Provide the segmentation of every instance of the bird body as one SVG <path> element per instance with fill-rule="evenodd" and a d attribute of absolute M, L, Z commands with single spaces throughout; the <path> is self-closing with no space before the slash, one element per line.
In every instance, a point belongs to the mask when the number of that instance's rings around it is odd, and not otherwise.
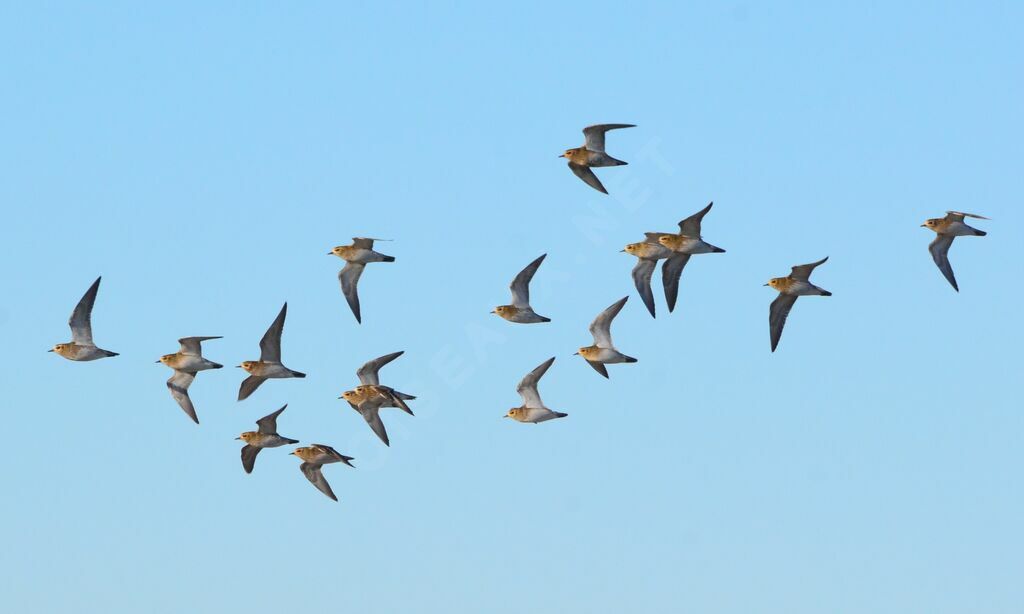
<path fill-rule="evenodd" d="M 251 375 L 241 383 L 238 397 L 239 401 L 246 399 L 267 379 L 298 378 L 305 378 L 305 374 L 288 368 L 281 363 L 281 339 L 284 324 L 287 313 L 287 303 L 285 303 L 278 315 L 266 332 L 260 343 L 261 353 L 260 361 L 243 361 L 239 366 Z"/>
<path fill-rule="evenodd" d="M 516 323 L 539 323 L 550 322 L 550 318 L 537 314 L 530 305 L 529 285 L 538 268 L 545 258 L 547 254 L 542 254 L 519 272 L 510 284 L 510 289 L 512 296 L 512 304 L 499 306 L 491 312 L 508 321 Z"/>
<path fill-rule="evenodd" d="M 517 386 L 517 391 L 524 402 L 521 406 L 510 409 L 505 416 L 524 423 L 538 423 L 554 419 L 566 417 L 568 414 L 551 410 L 545 406 L 538 392 L 538 385 L 539 381 L 549 368 L 556 358 L 552 357 L 524 376 Z"/>
<path fill-rule="evenodd" d="M 396 258 L 373 251 L 373 243 L 382 239 L 355 237 L 352 244 L 347 246 L 336 246 L 327 255 L 334 255 L 346 261 L 346 265 L 338 272 L 338 279 L 343 294 L 357 322 L 361 323 L 361 311 L 358 293 L 358 283 L 366 264 L 374 262 L 394 262 Z"/>
<path fill-rule="evenodd" d="M 186 414 L 198 425 L 199 422 L 195 409 L 189 395 L 188 390 L 196 375 L 199 371 L 223 368 L 221 364 L 208 360 L 201 355 L 201 345 L 202 341 L 220 339 L 220 336 L 206 336 L 202 337 L 186 337 L 178 340 L 181 348 L 177 353 L 162 355 L 158 361 L 174 370 L 174 374 L 167 380 L 166 384 L 172 396 Z"/>
<path fill-rule="evenodd" d="M 331 447 L 324 444 L 313 444 L 309 446 L 296 448 L 291 454 L 296 456 L 303 461 L 299 469 L 307 479 L 319 490 L 334 501 L 338 500 L 336 496 L 321 471 L 323 465 L 340 462 L 354 468 L 351 462 L 354 458 L 340 454 Z"/>
<path fill-rule="evenodd" d="M 246 445 L 241 450 L 241 462 L 246 473 L 252 473 L 256 457 L 261 449 L 278 447 L 289 444 L 299 443 L 297 440 L 281 436 L 277 433 L 277 426 L 276 422 L 279 415 L 287 408 L 287 404 L 276 411 L 264 417 L 257 421 L 258 431 L 248 431 L 241 433 L 237 439 L 244 441 Z"/>
<path fill-rule="evenodd" d="M 828 260 L 828 257 L 810 264 L 793 266 L 790 276 L 770 279 L 766 285 L 778 291 L 780 295 L 771 303 L 769 316 L 771 351 L 775 351 L 781 338 L 782 331 L 789 313 L 799 296 L 832 296 L 832 293 L 814 285 L 809 282 L 809 276 L 814 269 Z"/>
<path fill-rule="evenodd" d="M 590 169 L 600 167 L 626 165 L 627 163 L 612 157 L 605 152 L 605 135 L 607 131 L 617 129 L 635 127 L 631 124 L 600 124 L 584 127 L 585 142 L 584 146 L 568 149 L 559 156 L 567 159 L 569 168 L 583 181 L 595 189 L 603 193 L 608 193 L 598 178 Z"/>
<path fill-rule="evenodd" d="M 91 361 L 103 358 L 117 356 L 118 353 L 103 349 L 96 346 L 92 337 L 91 315 L 102 277 L 98 277 L 82 297 L 71 314 L 68 322 L 72 333 L 72 342 L 55 344 L 49 351 L 57 354 L 64 358 L 74 361 Z"/>
<path fill-rule="evenodd" d="M 589 329 L 594 339 L 593 345 L 580 348 L 576 353 L 585 359 L 587 363 L 605 378 L 609 376 L 604 364 L 633 363 L 638 360 L 620 352 L 614 347 L 610 333 L 611 322 L 621 310 L 628 299 L 628 295 L 614 303 L 599 314 L 591 324 Z"/>
<path fill-rule="evenodd" d="M 351 407 L 361 415 L 373 431 L 386 445 L 390 445 L 386 429 L 379 415 L 379 410 L 383 407 L 399 408 L 410 415 L 414 415 L 405 401 L 415 399 L 414 396 L 399 392 L 392 388 L 379 383 L 379 369 L 402 355 L 405 351 L 398 351 L 369 361 L 361 366 L 356 372 L 361 384 L 351 390 L 343 392 L 340 398 L 348 402 Z"/>
<path fill-rule="evenodd" d="M 937 236 L 929 246 L 929 250 L 937 267 L 953 288 L 959 291 L 957 282 L 948 258 L 948 252 L 956 236 L 986 236 L 986 232 L 972 227 L 963 222 L 966 217 L 987 220 L 988 218 L 979 215 L 968 213 L 949 211 L 945 217 L 928 219 L 922 226 L 934 231 Z"/>

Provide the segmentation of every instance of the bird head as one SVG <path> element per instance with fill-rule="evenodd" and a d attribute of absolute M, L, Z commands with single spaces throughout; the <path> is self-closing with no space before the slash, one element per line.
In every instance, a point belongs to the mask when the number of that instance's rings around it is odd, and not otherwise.
<path fill-rule="evenodd" d="M 258 433 L 253 431 L 248 431 L 240 434 L 240 436 L 235 439 L 246 441 L 244 442 L 249 443 L 254 440 L 258 438 Z"/>
<path fill-rule="evenodd" d="M 253 368 L 255 368 L 257 361 L 244 361 L 238 366 L 248 372 L 251 372 Z"/>

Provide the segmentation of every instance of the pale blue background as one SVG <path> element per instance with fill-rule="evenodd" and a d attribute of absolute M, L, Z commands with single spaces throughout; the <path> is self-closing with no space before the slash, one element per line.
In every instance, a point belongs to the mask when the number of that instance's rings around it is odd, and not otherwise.
<path fill-rule="evenodd" d="M 125 2 L 0 10 L 0 175 L 5 300 L 2 310 L 4 405 L 0 586 L 6 612 L 107 612 L 598 612 L 873 613 L 1020 612 L 1024 606 L 1021 379 L 1022 18 L 1018 3 L 785 4 L 733 3 L 695 7 L 546 3 L 497 6 L 276 3 L 177 3 L 161 9 Z M 309 379 L 270 382 L 243 404 L 234 400 L 242 373 L 232 368 L 200 375 L 192 391 L 203 425 L 190 423 L 166 393 L 167 368 L 152 363 L 183 335 L 225 335 L 205 352 L 228 366 L 258 356 L 257 342 L 285 299 L 290 303 L 283 356 Z M 634 294 L 622 246 L 649 230 L 666 230 L 713 199 L 704 235 L 729 253 L 694 258 L 684 274 L 677 313 L 652 321 Z M 279 432 L 355 455 L 358 469 L 325 469 L 342 502 L 332 503 L 306 483 L 285 448 L 262 453 L 253 476 L 242 473 L 234 436 L 287 401 Z M 384 371 L 385 382 L 416 395 L 416 417 L 386 413 L 393 446 L 386 450 L 338 396 L 364 360 L 401 348 L 407 354 Z M 835 296 L 800 300 L 776 355 L 769 352 L 766 279 L 829 254 L 813 279 Z M 396 264 L 369 266 L 361 285 L 365 324 L 356 325 L 336 286 L 340 261 L 324 254 L 353 235 L 385 237 Z M 613 194 L 605 198 L 573 177 L 557 154 L 582 142 L 581 127 L 598 121 L 639 124 L 609 136 L 609 151 L 632 165 L 598 172 Z M 958 240 L 950 254 L 963 291 L 955 294 L 930 261 L 923 221 L 950 208 L 986 214 L 988 238 Z M 70 336 L 64 321 L 97 274 L 105 276 L 93 318 L 98 343 L 123 355 L 96 363 L 72 364 L 44 351 Z M 596 313 L 627 292 L 632 298 L 613 327 L 617 345 L 641 361 L 599 377 L 571 352 L 590 341 L 586 327 Z M 536 427 L 502 420 L 521 376 L 552 354 L 559 357 L 540 388 L 546 402 L 571 417 Z M 534 304 L 552 324 L 516 327 L 488 314 L 522 265 L 547 251 L 533 288 Z"/>

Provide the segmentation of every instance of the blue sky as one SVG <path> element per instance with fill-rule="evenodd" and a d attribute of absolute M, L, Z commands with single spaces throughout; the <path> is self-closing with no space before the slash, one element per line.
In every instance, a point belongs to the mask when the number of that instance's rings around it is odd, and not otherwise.
<path fill-rule="evenodd" d="M 126 3 L 0 7 L 0 112 L 5 296 L 0 312 L 6 396 L 0 587 L 10 611 L 209 612 L 319 608 L 373 612 L 1018 612 L 1024 596 L 1019 579 L 1024 562 L 1020 380 L 1022 84 L 1021 6 L 1008 3 L 719 4 L 521 3 L 505 6 L 294 3 L 179 3 L 163 8 Z M 185 335 L 224 335 L 203 349 L 227 366 L 258 356 L 258 341 L 284 301 L 290 302 L 283 357 L 308 379 L 270 382 L 242 404 L 234 401 L 242 374 L 234 368 L 202 374 L 191 389 L 202 425 L 190 423 L 164 388 L 169 370 L 153 362 Z M 675 313 L 651 320 L 633 291 L 623 246 L 650 230 L 667 230 L 712 199 L 703 234 L 729 252 L 690 260 Z M 326 467 L 338 505 L 313 490 L 284 448 L 261 453 L 254 475 L 243 474 L 234 437 L 283 403 L 282 435 L 330 444 L 356 458 L 357 469 Z M 381 446 L 357 414 L 337 399 L 363 361 L 401 348 L 407 354 L 383 371 L 384 382 L 418 396 L 412 418 L 394 410 L 385 416 L 393 447 Z M 777 353 L 769 353 L 767 279 L 828 255 L 813 279 L 835 296 L 799 300 Z M 573 177 L 557 154 L 582 142 L 581 127 L 602 121 L 639 124 L 608 136 L 608 151 L 632 164 L 597 172 L 613 195 L 604 197 Z M 950 254 L 962 291 L 954 293 L 931 262 L 923 221 L 951 208 L 989 215 L 986 238 L 957 240 Z M 357 235 L 395 239 L 380 248 L 398 261 L 369 267 L 360 284 L 364 324 L 356 325 L 336 285 L 340 262 L 325 252 Z M 93 318 L 96 340 L 122 356 L 93 363 L 67 363 L 44 350 L 70 337 L 65 322 L 77 299 L 100 273 L 104 278 Z M 591 341 L 586 328 L 596 313 L 626 293 L 632 297 L 612 329 L 618 347 L 640 363 L 613 366 L 606 382 L 571 353 Z M 570 417 L 535 427 L 503 420 L 521 376 L 550 356 L 558 358 L 540 385 L 544 400 Z M 519 327 L 490 316 L 517 270 L 547 252 L 532 289 L 534 306 L 553 323 Z"/>

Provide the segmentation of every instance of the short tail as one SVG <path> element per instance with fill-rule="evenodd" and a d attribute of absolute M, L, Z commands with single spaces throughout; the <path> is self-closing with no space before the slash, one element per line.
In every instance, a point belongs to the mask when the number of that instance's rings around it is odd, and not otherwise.
<path fill-rule="evenodd" d="M 609 157 L 611 162 L 610 166 L 613 166 L 628 165 L 628 162 L 612 158 Z"/>
<path fill-rule="evenodd" d="M 712 250 L 712 253 L 724 253 L 727 251 L 723 249 L 716 246 L 711 246 Z"/>
<path fill-rule="evenodd" d="M 212 369 L 218 369 L 223 368 L 223 365 L 218 363 L 212 363 L 211 366 Z"/>
<path fill-rule="evenodd" d="M 987 234 L 987 232 L 975 229 L 975 236 L 986 236 Z"/>
<path fill-rule="evenodd" d="M 553 412 L 556 418 L 562 418 L 568 416 L 568 414 L 563 412 L 559 412 L 555 411 L 556 412 Z"/>
<path fill-rule="evenodd" d="M 550 322 L 551 320 L 550 318 L 542 316 L 539 316 L 541 324 L 542 323 Z"/>
<path fill-rule="evenodd" d="M 394 391 L 395 396 L 403 400 L 413 400 L 417 398 L 415 396 L 406 394 L 398 391 Z"/>
<path fill-rule="evenodd" d="M 635 363 L 639 361 L 635 358 L 627 356 L 624 356 L 624 362 L 629 363 Z"/>
<path fill-rule="evenodd" d="M 832 293 L 828 291 L 824 290 L 821 290 L 821 296 L 832 296 Z"/>
<path fill-rule="evenodd" d="M 299 378 L 305 378 L 307 374 L 299 372 L 298 371 L 290 370 L 290 374 L 294 377 Z"/>
<path fill-rule="evenodd" d="M 115 352 L 104 350 L 103 349 L 104 355 L 104 357 L 112 357 L 117 356 L 120 354 Z"/>
<path fill-rule="evenodd" d="M 294 444 L 299 443 L 299 440 L 298 440 L 282 437 L 282 440 L 287 444 Z"/>
<path fill-rule="evenodd" d="M 393 262 L 397 259 L 395 257 L 391 256 L 382 255 L 381 260 L 383 262 Z"/>

